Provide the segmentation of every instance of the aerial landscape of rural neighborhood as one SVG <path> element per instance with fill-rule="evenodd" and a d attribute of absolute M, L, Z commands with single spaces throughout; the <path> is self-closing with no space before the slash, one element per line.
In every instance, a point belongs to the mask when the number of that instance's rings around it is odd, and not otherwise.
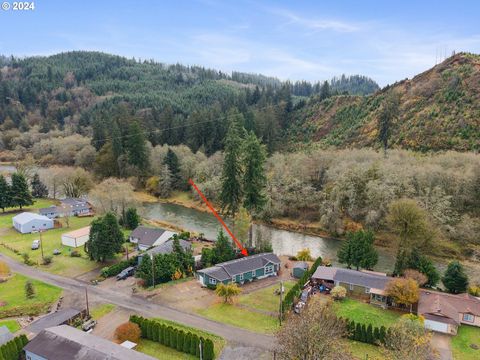
<path fill-rule="evenodd" d="M 455 13 L 443 2 L 327 2 L 305 1 L 223 2 L 215 0 L 66 2 L 48 0 L 19 2 L 3 1 L 0 14 L 0 60 L 0 360 L 231 360 L 474 360 L 480 358 L 480 52 L 479 3 L 461 0 Z"/>

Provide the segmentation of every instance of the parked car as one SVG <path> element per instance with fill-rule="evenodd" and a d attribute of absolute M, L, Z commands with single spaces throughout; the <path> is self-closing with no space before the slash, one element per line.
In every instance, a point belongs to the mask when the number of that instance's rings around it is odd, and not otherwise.
<path fill-rule="evenodd" d="M 82 324 L 82 330 L 84 331 L 88 331 L 92 329 L 96 326 L 97 321 L 93 319 L 89 319 L 91 320 L 88 320 Z"/>
<path fill-rule="evenodd" d="M 40 248 L 40 240 L 33 240 L 31 247 L 32 250 L 36 250 Z"/>
<path fill-rule="evenodd" d="M 116 277 L 117 280 L 124 280 L 129 277 L 133 275 L 135 270 L 135 268 L 133 267 L 128 267 L 118 274 Z"/>

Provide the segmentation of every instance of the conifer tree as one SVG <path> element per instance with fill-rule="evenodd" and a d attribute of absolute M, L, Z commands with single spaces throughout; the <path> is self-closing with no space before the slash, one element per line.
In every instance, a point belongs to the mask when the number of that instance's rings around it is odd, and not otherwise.
<path fill-rule="evenodd" d="M 242 136 L 242 128 L 240 124 L 241 115 L 236 112 L 230 112 L 234 117 L 231 121 L 225 141 L 224 159 L 223 170 L 221 178 L 221 188 L 220 199 L 222 210 L 225 214 L 234 217 L 240 207 L 242 198 L 242 186 L 241 182 L 242 174 L 241 158 Z"/>
<path fill-rule="evenodd" d="M 168 168 L 170 172 L 172 184 L 173 189 L 177 189 L 181 188 L 181 183 L 180 170 L 179 161 L 177 156 L 173 150 L 169 147 L 167 153 L 165 157 L 164 163 Z"/>
<path fill-rule="evenodd" d="M 28 281 L 25 284 L 25 295 L 26 299 L 31 299 L 35 297 L 35 289 L 33 284 L 30 280 L 26 280 Z"/>
<path fill-rule="evenodd" d="M 12 206 L 11 190 L 4 176 L 0 174 L 0 207 L 4 213 L 5 209 L 11 206 Z"/>
<path fill-rule="evenodd" d="M 11 189 L 12 203 L 13 206 L 19 206 L 21 210 L 24 206 L 33 205 L 33 199 L 28 187 L 28 184 L 23 174 L 18 173 L 14 173 L 11 178 L 12 182 L 10 189 Z"/>
<path fill-rule="evenodd" d="M 263 146 L 252 131 L 246 137 L 243 148 L 244 156 L 243 161 L 244 165 L 243 186 L 244 200 L 243 205 L 251 214 L 260 212 L 263 208 L 266 202 L 265 190 L 266 184 L 266 180 L 264 167 L 266 158 L 266 151 L 264 146 Z"/>
<path fill-rule="evenodd" d="M 112 213 L 109 212 L 102 217 L 94 220 L 91 224 L 89 239 L 85 245 L 85 249 L 91 260 L 94 260 L 104 262 L 108 259 L 113 258 L 115 254 L 119 253 L 123 247 L 124 237 L 117 220 L 116 216 Z"/>
<path fill-rule="evenodd" d="M 350 231 L 347 235 L 347 240 L 342 245 L 337 254 L 338 259 L 340 263 L 345 263 L 349 269 L 353 266 L 358 270 L 361 268 L 372 269 L 376 264 L 378 260 L 378 254 L 373 244 L 374 240 L 373 232 L 361 230 L 353 233 Z"/>
<path fill-rule="evenodd" d="M 468 277 L 465 272 L 463 266 L 457 261 L 453 261 L 448 264 L 448 266 L 442 278 L 442 282 L 447 290 L 448 292 L 456 294 L 463 293 L 467 291 L 469 280 L 468 282 Z"/>
<path fill-rule="evenodd" d="M 42 183 L 38 174 L 36 172 L 33 177 L 31 183 L 32 192 L 32 196 L 35 198 L 46 198 L 48 195 L 48 190 L 46 186 Z"/>
<path fill-rule="evenodd" d="M 366 335 L 367 343 L 372 344 L 374 343 L 373 330 L 373 328 L 371 324 L 369 324 L 367 328 L 367 333 Z"/>
<path fill-rule="evenodd" d="M 142 176 L 146 174 L 149 168 L 149 160 L 145 136 L 142 131 L 138 122 L 136 120 L 130 124 L 129 129 L 128 136 L 125 141 L 128 158 L 128 162 L 132 165 L 136 166 L 142 173 Z"/>

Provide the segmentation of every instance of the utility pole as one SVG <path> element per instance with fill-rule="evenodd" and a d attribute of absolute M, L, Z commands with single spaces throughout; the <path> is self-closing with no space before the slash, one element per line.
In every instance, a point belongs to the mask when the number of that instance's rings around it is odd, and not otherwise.
<path fill-rule="evenodd" d="M 280 296 L 279 313 L 279 322 L 280 326 L 282 325 L 283 307 L 283 281 L 280 281 Z"/>
<path fill-rule="evenodd" d="M 44 257 L 43 244 L 42 235 L 42 231 L 41 229 L 39 230 L 40 242 L 41 254 L 42 260 L 44 263 Z"/>
<path fill-rule="evenodd" d="M 89 317 L 90 316 L 89 309 L 88 291 L 87 287 L 85 287 L 85 293 L 86 303 L 87 317 Z"/>
<path fill-rule="evenodd" d="M 153 254 L 150 254 L 152 265 L 152 279 L 153 289 L 155 289 L 155 283 L 154 266 L 154 259 Z"/>
<path fill-rule="evenodd" d="M 127 262 L 129 259 L 129 254 L 128 243 L 126 243 L 126 256 Z"/>

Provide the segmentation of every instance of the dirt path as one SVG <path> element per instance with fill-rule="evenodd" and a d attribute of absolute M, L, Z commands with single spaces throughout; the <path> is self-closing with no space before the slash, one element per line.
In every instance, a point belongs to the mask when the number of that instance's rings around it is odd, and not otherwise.
<path fill-rule="evenodd" d="M 97 324 L 92 333 L 94 335 L 113 341 L 115 341 L 114 334 L 116 328 L 120 325 L 128 321 L 130 316 L 134 312 L 123 309 L 116 308 L 116 309 L 109 313 L 99 319 Z"/>

